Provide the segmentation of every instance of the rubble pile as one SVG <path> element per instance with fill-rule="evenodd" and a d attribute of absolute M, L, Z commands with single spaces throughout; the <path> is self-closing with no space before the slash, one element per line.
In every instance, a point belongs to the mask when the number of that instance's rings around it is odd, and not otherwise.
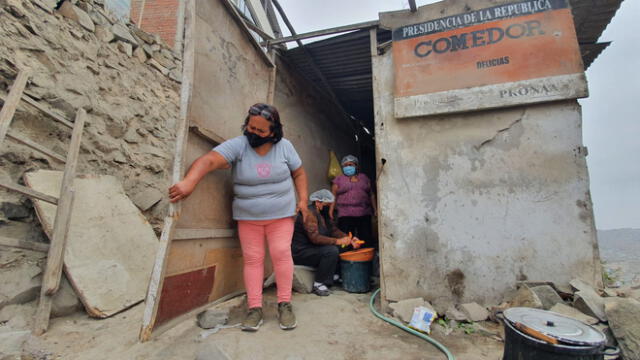
<path fill-rule="evenodd" d="M 439 317 L 432 326 L 433 332 L 445 336 L 455 331 L 477 334 L 503 340 L 504 332 L 500 326 L 502 311 L 512 307 L 526 307 L 551 311 L 575 319 L 600 330 L 607 338 L 607 345 L 620 347 L 622 359 L 640 359 L 640 325 L 637 321 L 640 317 L 640 284 L 632 284 L 618 288 L 595 289 L 582 280 L 575 279 L 570 282 L 570 288 L 560 289 L 552 283 L 542 283 L 522 282 L 510 300 L 496 306 L 485 307 L 476 303 L 462 304 L 445 309 L 436 309 Z M 416 298 L 389 303 L 390 314 L 406 324 L 410 323 L 414 308 L 420 306 L 431 307 L 430 303 L 421 298 Z"/>
<path fill-rule="evenodd" d="M 4 102 L 17 75 L 23 68 L 32 71 L 23 97 L 35 102 L 44 112 L 23 101 L 19 104 L 9 132 L 19 134 L 65 157 L 72 131 L 51 118 L 56 115 L 73 123 L 77 109 L 84 108 L 88 114 L 83 134 L 77 174 L 114 175 L 122 183 L 126 193 L 134 202 L 159 234 L 168 203 L 165 196 L 173 157 L 175 124 L 179 113 L 179 97 L 182 66 L 180 55 L 174 52 L 155 35 L 150 35 L 130 24 L 120 23 L 105 11 L 103 0 L 64 0 L 56 10 L 57 0 L 0 0 L 0 105 Z M 6 306 L 15 306 L 35 300 L 39 292 L 41 272 L 47 253 L 0 246 L 0 315 Z M 40 243 L 48 242 L 28 198 L 17 193 L 0 190 L 0 236 Z M 3 181 L 23 184 L 23 174 L 38 169 L 63 170 L 65 164 L 6 138 L 0 149 L 0 177 Z M 54 304 L 54 316 L 64 315 L 77 310 L 80 305 L 72 290 L 70 297 L 65 279 L 58 303 Z M 0 318 L 0 328 L 12 322 L 17 326 L 23 320 Z M 32 321 L 31 305 L 25 315 L 25 322 Z"/>

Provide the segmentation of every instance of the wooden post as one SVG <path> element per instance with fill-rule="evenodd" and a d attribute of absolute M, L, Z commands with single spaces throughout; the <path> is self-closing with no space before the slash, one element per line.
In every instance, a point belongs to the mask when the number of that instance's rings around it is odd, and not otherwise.
<path fill-rule="evenodd" d="M 274 65 L 269 74 L 269 84 L 267 98 L 267 104 L 274 105 L 275 90 L 277 75 L 277 65 Z M 274 64 L 276 64 L 276 55 L 274 49 L 270 47 L 268 54 Z"/>
<path fill-rule="evenodd" d="M 30 69 L 25 69 L 20 71 L 16 78 L 0 112 L 0 145 L 2 144 L 6 135 L 16 110 L 21 98 L 28 79 L 30 75 Z"/>
<path fill-rule="evenodd" d="M 183 72 L 181 94 L 180 115 L 176 130 L 176 141 L 175 146 L 176 152 L 174 158 L 172 174 L 172 182 L 176 183 L 184 177 L 186 166 L 186 150 L 189 133 L 189 105 L 191 101 L 195 69 L 195 44 L 196 0 L 186 0 L 184 16 L 184 33 Z M 140 342 L 148 341 L 154 328 L 163 286 L 163 281 L 165 274 L 165 268 L 181 207 L 181 202 L 169 204 L 169 214 L 165 218 L 162 232 L 159 243 L 159 247 L 147 291 L 141 329 L 139 335 Z"/>
<path fill-rule="evenodd" d="M 50 248 L 49 247 L 47 262 L 42 284 L 40 296 L 40 300 L 36 314 L 34 330 L 34 334 L 39 335 L 43 334 L 47 330 L 49 322 L 52 300 L 52 296 L 58 289 L 60 281 L 63 264 L 63 258 L 66 245 L 66 239 L 69 228 L 73 203 L 74 191 L 73 185 L 76 173 L 77 162 L 84 124 L 86 117 L 86 111 L 82 108 L 77 111 L 74 126 L 67 156 L 57 208 Z"/>
<path fill-rule="evenodd" d="M 0 236 L 0 246 L 19 248 L 24 249 L 41 252 L 48 252 L 49 246 L 48 244 L 31 241 Z"/>

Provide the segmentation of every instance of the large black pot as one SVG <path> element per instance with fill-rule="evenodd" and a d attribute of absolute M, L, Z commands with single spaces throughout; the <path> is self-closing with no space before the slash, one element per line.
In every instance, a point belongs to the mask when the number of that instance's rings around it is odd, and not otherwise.
<path fill-rule="evenodd" d="M 551 344 L 532 337 L 518 330 L 507 320 L 505 320 L 505 344 L 503 356 L 503 360 L 604 360 L 604 355 L 615 355 L 619 351 L 615 348 L 608 348 L 603 345 L 577 345 Z"/>

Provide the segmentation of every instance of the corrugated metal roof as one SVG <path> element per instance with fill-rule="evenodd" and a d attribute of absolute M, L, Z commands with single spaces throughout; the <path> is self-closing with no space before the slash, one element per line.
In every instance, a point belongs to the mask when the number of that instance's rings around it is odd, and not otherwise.
<path fill-rule="evenodd" d="M 305 46 L 343 107 L 348 113 L 364 123 L 369 129 L 373 129 L 373 101 L 369 30 L 362 30 L 307 44 Z M 570 0 L 574 17 L 575 24 L 585 69 L 589 67 L 597 57 L 610 43 L 598 43 L 597 41 L 619 8 L 623 0 Z M 309 63 L 304 53 L 298 47 L 285 52 L 286 59 L 296 65 L 304 76 L 321 88 L 326 89 L 313 67 Z M 392 39 L 390 31 L 378 29 L 378 44 Z"/>

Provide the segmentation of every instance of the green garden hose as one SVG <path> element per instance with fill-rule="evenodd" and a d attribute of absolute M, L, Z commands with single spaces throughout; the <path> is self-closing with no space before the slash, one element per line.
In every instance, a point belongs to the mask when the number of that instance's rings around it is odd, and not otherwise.
<path fill-rule="evenodd" d="M 374 306 L 375 298 L 379 293 L 381 289 L 377 289 L 372 295 L 370 299 L 369 306 L 372 313 L 377 317 L 403 330 L 421 338 L 429 342 L 446 355 L 448 360 L 455 360 L 455 358 L 447 348 L 435 340 L 428 336 L 424 334 L 410 328 L 393 319 L 386 317 L 377 311 Z"/>

